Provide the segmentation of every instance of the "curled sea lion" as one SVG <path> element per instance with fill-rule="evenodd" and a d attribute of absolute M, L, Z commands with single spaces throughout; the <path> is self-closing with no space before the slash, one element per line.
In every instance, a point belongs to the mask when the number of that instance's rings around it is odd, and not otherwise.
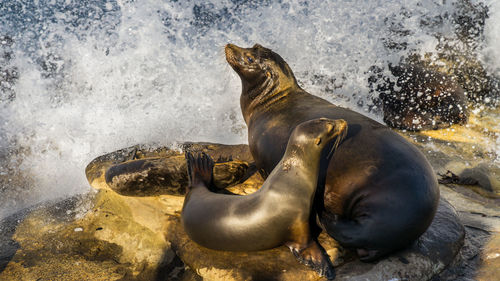
<path fill-rule="evenodd" d="M 320 176 L 313 209 L 317 212 L 320 226 L 343 246 L 356 249 L 361 260 L 370 261 L 407 246 L 424 233 L 432 221 L 436 211 L 439 197 L 438 184 L 432 168 L 421 152 L 413 145 L 384 125 L 348 109 L 336 106 L 325 100 L 308 93 L 299 86 L 290 67 L 278 54 L 257 44 L 251 48 L 242 48 L 229 44 L 225 47 L 226 59 L 242 80 L 241 107 L 244 119 L 248 127 L 248 137 L 250 149 L 258 167 L 264 176 L 269 175 L 279 162 L 285 152 L 286 145 L 294 128 L 300 123 L 321 117 L 333 119 L 344 119 L 350 127 L 340 149 L 328 160 L 325 153 L 321 157 Z"/>
<path fill-rule="evenodd" d="M 213 193 L 210 189 L 213 184 L 213 160 L 204 154 L 196 159 L 188 152 L 188 169 L 191 181 L 190 188 L 185 199 L 181 217 L 185 231 L 192 240 L 205 247 L 217 250 L 236 251 L 254 251 L 274 248 L 281 245 L 286 245 L 302 263 L 311 267 L 320 274 L 333 279 L 334 272 L 327 256 L 313 237 L 310 224 L 312 206 L 319 176 L 320 160 L 323 153 L 331 156 L 348 129 L 345 121 L 321 118 L 304 122 L 294 129 L 289 139 L 284 155 L 259 190 L 252 194 L 244 196 L 238 196 Z"/>

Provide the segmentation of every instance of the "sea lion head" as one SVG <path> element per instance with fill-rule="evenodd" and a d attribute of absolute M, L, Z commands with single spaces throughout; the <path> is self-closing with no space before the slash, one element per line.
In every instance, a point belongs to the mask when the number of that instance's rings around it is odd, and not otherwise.
<path fill-rule="evenodd" d="M 291 69 L 281 56 L 269 49 L 257 44 L 250 48 L 242 48 L 232 44 L 227 44 L 225 47 L 226 60 L 241 78 L 243 87 L 243 94 L 252 95 L 257 95 L 268 90 L 288 87 L 296 85 L 296 80 Z"/>
<path fill-rule="evenodd" d="M 301 123 L 294 128 L 287 147 L 287 154 L 289 149 L 295 151 L 292 153 L 303 152 L 309 154 L 314 151 L 321 152 L 326 146 L 333 145 L 327 157 L 331 157 L 332 153 L 338 146 L 345 137 L 347 133 L 347 122 L 342 119 L 338 119 L 318 118 Z"/>

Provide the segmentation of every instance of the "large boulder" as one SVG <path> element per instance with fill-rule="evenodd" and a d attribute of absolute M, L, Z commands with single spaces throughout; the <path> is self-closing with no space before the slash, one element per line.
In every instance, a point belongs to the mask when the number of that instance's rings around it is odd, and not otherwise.
<path fill-rule="evenodd" d="M 196 280 L 202 278 L 208 280 L 321 280 L 315 272 L 297 262 L 294 257 L 285 246 L 265 251 L 251 252 L 226 252 L 210 250 L 193 243 L 185 233 L 180 222 L 180 215 L 184 198 L 158 189 L 150 196 L 136 196 L 120 195 L 106 180 L 106 173 L 113 167 L 130 161 L 177 158 L 182 156 L 182 150 L 154 150 L 135 147 L 101 157 L 99 161 L 93 161 L 87 169 L 90 184 L 96 189 L 98 193 L 43 206 L 22 216 L 3 223 L 1 247 L 8 250 L 0 256 L 0 280 L 38 280 L 42 279 L 77 280 Z M 321 234 L 318 239 L 329 255 L 336 269 L 336 280 L 427 280 L 438 276 L 444 280 L 452 280 L 459 276 L 478 272 L 487 280 L 487 276 L 494 276 L 499 250 L 494 241 L 487 244 L 489 237 L 496 237 L 500 231 L 498 219 L 500 212 L 497 207 L 475 202 L 465 195 L 442 185 L 442 196 L 436 216 L 430 227 L 411 247 L 373 263 L 361 263 L 352 251 L 343 248 L 327 235 Z M 215 144 L 191 144 L 188 149 L 210 153 L 216 160 L 219 148 L 226 151 L 218 164 L 222 175 L 226 173 L 233 163 L 244 163 L 244 167 L 253 167 L 247 146 L 220 146 Z M 263 177 L 247 168 L 244 174 L 226 182 L 227 188 L 220 191 L 243 195 L 253 193 L 262 185 Z M 179 173 L 185 173 L 184 169 L 173 169 Z M 467 267 L 471 259 L 477 263 Z M 481 252 L 482 248 L 487 246 L 489 250 Z M 458 208 L 459 216 L 452 205 Z M 171 178 L 182 178 L 179 174 Z"/>
<path fill-rule="evenodd" d="M 442 199 L 435 219 L 428 231 L 410 248 L 394 254 L 375 263 L 364 263 L 355 258 L 354 254 L 341 248 L 332 238 L 322 234 L 319 239 L 332 260 L 336 267 L 336 280 L 390 280 L 394 278 L 400 278 L 404 280 L 427 280 L 442 271 L 447 265 L 451 263 L 462 246 L 464 237 L 464 230 L 453 208 L 450 204 Z M 178 218 L 172 220 L 171 230 L 167 232 L 168 240 L 172 242 L 172 246 L 183 262 L 205 279 L 212 280 L 323 280 L 315 272 L 299 264 L 294 257 L 286 247 L 281 247 L 270 250 L 257 252 L 243 252 L 239 253 L 215 251 L 201 247 L 189 239 L 182 228 Z"/>
<path fill-rule="evenodd" d="M 76 197 L 29 211 L 24 217 L 7 220 L 2 223 L 2 234 L 11 238 L 2 240 L 2 249 L 11 244 L 9 255 L 5 256 L 0 267 L 5 269 L 0 274 L 0 280 L 156 280 L 167 275 L 175 264 L 175 254 L 171 248 L 171 243 L 164 238 L 163 224 L 155 225 L 155 221 L 169 210 L 160 206 L 153 200 L 149 203 L 139 202 L 131 198 L 122 197 L 113 192 L 104 190 L 100 192 L 82 197 Z"/>
<path fill-rule="evenodd" d="M 427 232 L 411 248 L 383 260 L 375 264 L 360 263 L 352 253 L 343 249 L 331 238 L 326 235 L 319 236 L 322 244 L 330 255 L 333 263 L 338 265 L 337 279 L 359 278 L 382 279 L 398 276 L 418 280 L 432 277 L 452 261 L 463 243 L 464 231 L 452 207 L 445 201 L 441 201 L 435 220 Z M 182 261 L 204 278 L 216 280 L 251 280 L 274 279 L 292 280 L 299 279 L 311 280 L 319 278 L 314 272 L 299 264 L 285 246 L 267 251 L 239 253 L 215 251 L 201 247 L 189 239 L 183 230 L 178 216 L 173 216 L 168 219 L 166 237 Z M 156 177 L 158 173 L 151 173 L 151 167 L 158 167 L 166 163 L 177 161 L 183 157 L 182 151 L 163 151 L 161 155 L 155 150 L 143 150 L 135 148 L 119 152 L 120 157 L 105 156 L 100 159 L 120 159 L 124 162 L 110 161 L 93 161 L 86 170 L 94 173 L 87 173 L 92 186 L 99 189 L 112 190 L 128 196 L 110 180 L 109 174 L 123 178 L 122 186 L 134 186 L 128 183 L 137 180 L 132 177 L 125 177 L 131 170 L 133 174 L 142 174 L 141 182 L 147 182 L 149 177 Z M 247 148 L 235 145 L 233 153 L 220 152 L 218 148 L 222 151 L 228 150 L 232 147 L 213 144 L 185 144 L 182 149 L 207 153 L 216 159 L 225 158 L 216 165 L 214 178 L 226 178 L 231 167 L 243 167 L 241 173 L 231 181 L 227 180 L 225 186 L 231 186 L 228 191 L 242 195 L 252 193 L 262 185 L 263 180 L 258 174 L 248 175 L 247 171 L 253 164 Z M 183 191 L 187 183 L 180 173 L 185 174 L 185 166 L 181 168 L 168 169 L 169 177 L 179 179 L 175 186 L 180 186 Z M 131 165 L 134 170 L 126 168 Z M 100 175 L 96 179 L 91 176 Z M 98 168 L 101 173 L 95 173 Z M 169 193 L 167 189 L 162 193 Z M 241 184 L 242 178 L 246 180 Z M 180 213 L 181 207 L 176 211 Z"/>

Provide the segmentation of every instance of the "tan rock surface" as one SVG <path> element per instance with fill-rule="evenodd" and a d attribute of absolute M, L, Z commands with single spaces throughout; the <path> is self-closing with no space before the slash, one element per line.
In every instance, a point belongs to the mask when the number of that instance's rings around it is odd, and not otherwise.
<path fill-rule="evenodd" d="M 158 274 L 163 274 L 164 267 L 174 261 L 175 255 L 163 234 L 165 224 L 156 225 L 155 221 L 166 221 L 157 218 L 165 215 L 164 210 L 158 207 L 166 201 L 147 199 L 141 202 L 120 196 L 111 191 L 103 190 L 94 196 L 87 197 L 83 201 L 72 199 L 82 204 L 91 205 L 82 216 L 73 212 L 72 205 L 56 204 L 38 209 L 28 214 L 15 229 L 12 239 L 18 243 L 19 248 L 3 272 L 0 273 L 0 280 L 119 280 L 126 278 L 137 280 L 154 280 Z"/>
<path fill-rule="evenodd" d="M 319 276 L 313 271 L 298 263 L 285 246 L 265 251 L 239 253 L 214 251 L 197 245 L 187 237 L 180 223 L 180 213 L 183 202 L 183 196 L 162 195 L 134 197 L 118 195 L 106 184 L 105 175 L 108 167 L 121 161 L 104 161 L 88 170 L 89 182 L 99 193 L 71 204 L 48 205 L 30 213 L 14 228 L 11 238 L 18 246 L 0 274 L 0 280 L 134 280 L 199 280 L 200 276 L 207 280 L 319 280 Z M 410 280 L 425 280 L 441 272 L 449 263 L 458 273 L 470 256 L 480 256 L 478 273 L 485 278 L 495 275 L 497 262 L 495 244 L 484 245 L 491 235 L 479 236 L 470 229 L 482 228 L 491 233 L 497 232 L 499 210 L 484 203 L 471 201 L 470 197 L 445 186 L 441 186 L 442 196 L 454 204 L 469 233 L 478 239 L 467 238 L 460 254 L 455 258 L 463 242 L 463 230 L 454 209 L 445 201 L 441 202 L 440 209 L 432 226 L 413 247 L 375 263 L 363 263 L 358 261 L 353 253 L 338 246 L 333 239 L 323 234 L 319 238 L 320 242 L 326 249 L 336 267 L 337 280 L 367 279 L 372 280 L 388 280 L 394 278 Z M 243 195 L 255 192 L 264 180 L 255 172 L 241 184 L 231 183 L 230 192 Z M 452 280 L 453 273 L 442 274 L 444 280 Z M 239 161 L 244 162 L 248 159 L 226 159 L 224 163 Z M 491 250 L 493 254 L 487 251 L 480 255 L 482 247 Z M 179 156 L 178 152 L 161 157 Z M 485 214 L 479 221 L 476 213 Z M 217 145 L 211 144 L 212 151 L 217 150 Z M 137 149 L 134 153 L 148 154 Z M 131 161 L 125 156 L 122 161 Z M 158 154 L 150 152 L 149 156 Z"/>

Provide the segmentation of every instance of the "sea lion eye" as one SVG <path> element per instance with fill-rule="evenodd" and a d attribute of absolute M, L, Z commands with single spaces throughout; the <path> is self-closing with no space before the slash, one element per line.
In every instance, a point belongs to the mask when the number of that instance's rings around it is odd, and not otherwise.
<path fill-rule="evenodd" d="M 249 56 L 247 56 L 247 60 L 249 63 L 253 63 L 254 61 L 254 59 Z"/>

